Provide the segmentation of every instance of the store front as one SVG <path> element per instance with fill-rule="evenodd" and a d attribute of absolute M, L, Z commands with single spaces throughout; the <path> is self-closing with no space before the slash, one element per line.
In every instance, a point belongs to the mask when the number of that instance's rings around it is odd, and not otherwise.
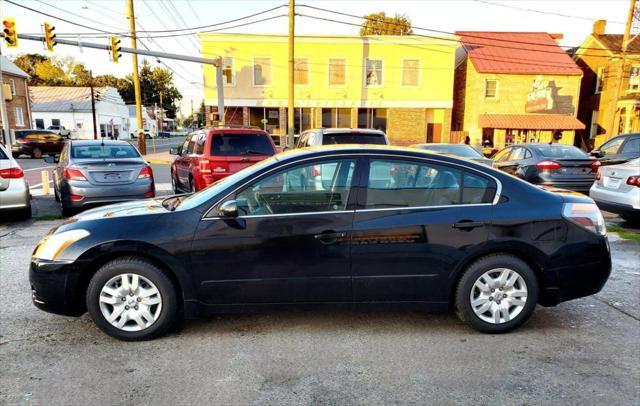
<path fill-rule="evenodd" d="M 538 143 L 557 142 L 569 145 L 573 145 L 576 130 L 583 130 L 586 126 L 574 116 L 555 114 L 481 114 L 478 118 L 478 124 L 482 131 L 482 145 L 500 149 L 512 144 L 525 143 Z"/>

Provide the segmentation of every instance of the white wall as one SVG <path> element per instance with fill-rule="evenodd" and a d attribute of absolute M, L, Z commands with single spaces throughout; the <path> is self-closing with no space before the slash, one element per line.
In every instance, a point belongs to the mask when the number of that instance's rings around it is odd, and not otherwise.
<path fill-rule="evenodd" d="M 36 128 L 36 119 L 44 119 L 44 129 L 51 125 L 53 119 L 59 119 L 61 125 L 70 130 L 72 139 L 93 139 L 93 124 L 91 112 L 43 112 L 33 111 L 33 128 Z M 98 103 L 96 106 L 96 120 L 98 127 L 98 137 L 101 137 L 100 125 L 119 127 L 119 139 L 129 139 L 129 123 L 128 110 L 125 106 L 121 106 L 104 103 Z M 82 125 L 79 129 L 76 125 L 81 123 Z"/>

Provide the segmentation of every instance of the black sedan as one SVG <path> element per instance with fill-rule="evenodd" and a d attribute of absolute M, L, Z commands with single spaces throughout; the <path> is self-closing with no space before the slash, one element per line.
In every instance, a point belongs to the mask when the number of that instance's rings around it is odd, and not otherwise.
<path fill-rule="evenodd" d="M 498 152 L 493 158 L 496 168 L 521 178 L 533 184 L 570 190 L 587 194 L 595 179 L 600 163 L 597 159 L 590 157 L 580 149 L 570 145 L 541 143 L 524 144 L 512 145 Z"/>
<path fill-rule="evenodd" d="M 493 162 L 491 159 L 487 158 L 480 152 L 469 145 L 463 144 L 428 143 L 423 144 L 416 144 L 411 146 L 413 147 L 428 151 L 428 152 L 448 154 L 472 160 L 489 166 L 493 166 Z"/>
<path fill-rule="evenodd" d="M 507 332 L 525 323 L 538 303 L 547 306 L 599 292 L 609 276 L 611 263 L 604 222 L 596 205 L 587 197 L 569 194 L 555 194 L 483 165 L 413 149 L 369 146 L 334 146 L 299 149 L 279 154 L 226 178 L 197 193 L 123 203 L 90 210 L 68 220 L 45 236 L 35 249 L 30 267 L 33 303 L 39 308 L 55 313 L 79 316 L 87 310 L 98 326 L 112 336 L 127 340 L 147 339 L 166 333 L 179 317 L 193 318 L 214 313 L 302 307 L 353 307 L 396 306 L 434 311 L 455 310 L 460 318 L 479 331 L 491 333 Z"/>

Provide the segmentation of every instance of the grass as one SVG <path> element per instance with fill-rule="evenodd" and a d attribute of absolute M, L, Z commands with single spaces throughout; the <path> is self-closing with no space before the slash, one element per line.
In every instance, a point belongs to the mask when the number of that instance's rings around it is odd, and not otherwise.
<path fill-rule="evenodd" d="M 631 240 L 640 241 L 640 233 L 628 230 L 618 226 L 607 226 L 607 231 L 610 232 L 614 232 L 618 234 L 621 238 Z"/>
<path fill-rule="evenodd" d="M 55 214 L 51 215 L 42 215 L 34 218 L 35 221 L 48 221 L 62 219 L 63 217 L 59 214 Z"/>

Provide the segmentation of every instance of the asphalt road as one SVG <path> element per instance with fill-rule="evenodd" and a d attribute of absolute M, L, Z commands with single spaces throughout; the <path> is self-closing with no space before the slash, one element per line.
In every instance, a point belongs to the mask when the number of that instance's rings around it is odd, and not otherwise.
<path fill-rule="evenodd" d="M 588 404 L 627 405 L 640 404 L 640 291 L 639 242 L 620 240 L 614 235 L 610 236 L 614 266 L 613 274 L 601 294 L 548 308 L 538 308 L 529 323 L 513 333 L 499 336 L 475 333 L 449 314 L 381 312 L 367 313 L 339 312 L 293 312 L 256 315 L 232 315 L 185 323 L 180 331 L 158 340 L 138 343 L 120 342 L 101 333 L 88 317 L 68 318 L 39 311 L 31 304 L 27 270 L 30 254 L 40 237 L 60 221 L 35 221 L 0 225 L 0 404 L 92 404 L 96 405 L 153 404 L 165 405 L 218 404 L 372 404 L 393 403 L 450 404 Z"/>

